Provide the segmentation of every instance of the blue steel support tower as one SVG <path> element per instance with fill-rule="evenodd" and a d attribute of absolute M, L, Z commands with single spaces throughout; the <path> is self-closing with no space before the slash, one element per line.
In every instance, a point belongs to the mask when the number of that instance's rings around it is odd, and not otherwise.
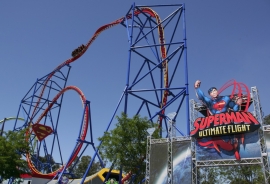
<path fill-rule="evenodd" d="M 148 117 L 152 123 L 159 123 L 162 131 L 163 127 L 166 131 L 164 136 L 168 137 L 169 131 L 168 123 L 170 119 L 165 114 L 172 112 L 176 114 L 171 121 L 175 122 L 174 127 L 180 136 L 188 136 L 190 128 L 189 113 L 188 73 L 186 33 L 185 8 L 183 4 L 141 6 L 133 4 L 126 14 L 124 15 L 125 19 L 120 23 L 126 28 L 129 46 L 127 65 L 126 84 L 107 127 L 106 133 L 109 129 L 117 113 L 123 112 L 131 116 L 137 114 Z M 170 170 L 168 173 L 168 182 L 172 183 L 173 162 L 168 162 Z M 90 163 L 81 182 L 83 183 L 90 168 L 92 168 Z M 172 160 L 171 150 L 168 150 L 170 160 Z M 183 133 L 182 127 L 186 127 L 186 132 Z M 97 149 L 92 159 L 94 159 L 98 152 Z M 164 97 L 164 94 L 167 94 L 166 101 Z"/>
<path fill-rule="evenodd" d="M 124 98 L 124 112 L 130 115 L 129 111 L 134 109 L 133 103 L 136 99 L 138 106 L 136 114 L 141 114 L 144 106 L 146 114 L 153 123 L 162 120 L 166 129 L 168 132 L 168 125 L 165 117 L 165 113 L 176 112 L 175 121 L 179 113 L 181 108 L 185 102 L 185 117 L 182 116 L 181 127 L 184 123 L 186 127 L 186 133 L 179 133 L 188 135 L 190 130 L 189 119 L 188 77 L 187 58 L 186 34 L 185 19 L 185 9 L 183 4 L 146 6 L 161 14 L 159 23 L 156 17 L 144 10 L 145 6 L 135 6 L 134 3 L 125 16 L 127 17 L 131 15 L 131 18 L 127 18 L 121 23 L 126 29 L 129 43 L 126 84 L 123 94 Z M 164 19 L 160 19 L 167 8 L 175 10 L 166 15 Z M 162 101 L 164 97 L 164 93 L 168 94 L 166 102 Z M 164 63 L 167 62 L 168 70 L 164 70 Z M 165 57 L 161 58 L 164 54 L 161 47 L 165 48 Z M 165 40 L 164 43 L 160 43 L 161 36 Z M 161 26 L 163 30 L 162 34 L 159 30 Z M 165 76 L 164 71 L 168 72 L 168 76 Z M 120 99 L 120 104 L 123 99 Z M 166 87 L 166 80 L 168 84 Z"/>

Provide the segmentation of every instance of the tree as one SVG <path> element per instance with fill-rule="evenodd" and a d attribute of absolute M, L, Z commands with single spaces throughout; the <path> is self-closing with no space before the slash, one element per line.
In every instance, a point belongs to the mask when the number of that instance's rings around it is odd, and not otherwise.
<path fill-rule="evenodd" d="M 270 114 L 266 116 L 265 116 L 263 120 L 264 124 L 269 125 L 270 125 Z"/>
<path fill-rule="evenodd" d="M 214 167 L 202 167 L 201 169 L 200 167 L 199 174 L 200 182 L 203 184 L 208 184 L 217 183 L 219 182 L 217 181 L 221 179 L 217 177 L 218 175 L 218 169 L 220 168 Z"/>
<path fill-rule="evenodd" d="M 154 126 L 145 118 L 141 118 L 138 114 L 132 118 L 128 118 L 126 114 L 122 113 L 121 117 L 118 116 L 116 117 L 118 121 L 115 128 L 109 132 L 105 132 L 104 136 L 98 139 L 103 142 L 99 148 L 101 156 L 106 159 L 113 163 L 117 169 L 121 168 L 125 171 L 137 175 L 135 183 L 139 183 L 145 176 L 145 162 L 143 162 L 145 158 L 147 145 L 146 143 L 148 132 L 147 134 L 147 129 Z M 158 138 L 158 129 L 152 136 L 155 138 Z"/>
<path fill-rule="evenodd" d="M 76 157 L 71 164 L 68 169 L 69 172 L 75 174 L 79 161 L 79 157 L 77 155 Z"/>
<path fill-rule="evenodd" d="M 73 171 L 74 171 L 75 176 L 79 178 L 82 178 L 85 172 L 86 171 L 91 160 L 91 157 L 87 155 L 86 156 L 82 156 L 80 160 L 77 165 L 77 167 L 74 167 Z M 93 175 L 94 174 L 100 170 L 101 168 L 100 163 L 94 161 L 88 173 L 87 172 L 87 176 Z"/>
<path fill-rule="evenodd" d="M 265 182 L 263 173 L 261 165 L 237 165 L 233 166 L 229 166 L 211 167 L 204 167 L 199 170 L 199 173 L 200 183 L 205 184 L 210 184 L 214 183 L 219 184 L 227 183 L 234 184 L 240 184 L 238 183 L 245 184 L 260 184 Z"/>
<path fill-rule="evenodd" d="M 8 179 L 12 177 L 16 178 L 20 177 L 20 174 L 24 173 L 29 172 L 29 170 L 27 164 L 25 160 L 21 159 L 21 155 L 26 152 L 30 151 L 30 148 L 25 135 L 26 129 L 24 130 L 15 132 L 13 131 L 3 132 L 3 136 L 0 137 L 0 176 L 5 179 Z"/>
<path fill-rule="evenodd" d="M 245 184 L 260 184 L 265 182 L 263 173 L 261 165 L 249 165 L 247 166 L 241 165 L 237 166 L 229 166 L 220 168 L 220 176 L 224 178 L 227 178 L 227 181 L 230 181 L 231 184 L 236 184 L 240 183 Z"/>
<path fill-rule="evenodd" d="M 31 156 L 31 159 L 34 164 L 35 162 L 35 166 L 36 168 L 44 173 L 49 173 L 54 171 L 60 168 L 60 164 L 55 162 L 53 156 L 49 154 L 42 156 L 40 156 L 36 154 L 35 154 Z"/>

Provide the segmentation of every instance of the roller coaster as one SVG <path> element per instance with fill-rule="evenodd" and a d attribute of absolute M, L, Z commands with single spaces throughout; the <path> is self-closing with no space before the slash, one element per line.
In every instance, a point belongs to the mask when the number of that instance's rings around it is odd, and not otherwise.
<path fill-rule="evenodd" d="M 182 116 L 180 126 L 186 125 L 186 133 L 175 127 L 180 135 L 189 135 L 189 111 L 187 59 L 186 34 L 185 21 L 185 8 L 184 4 L 159 5 L 145 6 L 139 6 L 134 3 L 124 16 L 108 24 L 106 24 L 98 28 L 88 42 L 78 47 L 71 53 L 72 57 L 58 65 L 53 71 L 37 80 L 26 94 L 21 101 L 17 115 L 15 119 L 13 131 L 17 131 L 30 127 L 27 140 L 34 151 L 25 155 L 29 167 L 34 177 L 60 181 L 61 177 L 65 174 L 72 174 L 73 164 L 76 158 L 81 157 L 88 146 L 91 145 L 95 153 L 80 183 L 85 183 L 86 176 L 96 156 L 103 167 L 105 167 L 98 153 L 98 148 L 94 145 L 92 125 L 90 103 L 82 91 L 77 86 L 67 86 L 67 82 L 71 67 L 70 65 L 82 57 L 102 32 L 117 25 L 121 25 L 126 29 L 129 43 L 127 69 L 126 84 L 106 129 L 105 132 L 109 130 L 115 116 L 120 112 L 129 113 L 129 104 L 136 101 L 138 110 L 133 114 L 146 114 L 150 121 L 159 125 L 161 136 L 168 136 L 161 133 L 164 128 L 168 134 L 168 126 L 167 122 L 169 118 L 165 114 L 165 112 L 175 112 L 174 122 L 185 104 L 185 111 Z M 60 115 L 64 94 L 68 91 L 75 91 L 79 96 L 83 105 L 83 114 L 79 130 L 79 135 L 68 160 L 63 160 L 61 151 L 59 131 Z M 55 162 L 51 159 L 54 154 L 58 154 L 59 160 L 59 167 L 54 167 Z M 161 19 L 154 9 L 158 9 L 167 13 L 164 19 Z M 119 180 L 123 181 L 128 179 L 119 174 Z M 45 163 L 39 160 L 40 156 L 47 158 Z M 165 44 L 165 36 L 168 38 L 169 42 Z M 90 140 L 86 137 L 89 133 Z M 25 117 L 21 120 L 19 117 Z M 123 109 L 120 109 L 120 104 Z"/>

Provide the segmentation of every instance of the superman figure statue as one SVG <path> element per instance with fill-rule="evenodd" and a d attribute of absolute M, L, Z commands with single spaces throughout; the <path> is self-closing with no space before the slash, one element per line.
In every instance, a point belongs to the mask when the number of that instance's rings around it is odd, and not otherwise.
<path fill-rule="evenodd" d="M 204 95 L 205 94 L 201 91 L 200 86 L 201 83 L 198 79 L 195 83 L 194 87 L 195 87 L 196 94 L 199 100 L 201 100 L 204 105 L 206 105 L 211 115 L 218 114 L 230 111 L 239 111 L 239 109 L 242 103 L 242 99 L 240 98 L 239 98 L 234 101 L 228 96 L 219 96 L 217 89 L 215 87 L 211 87 L 208 91 L 208 95 L 209 94 L 211 98 L 208 97 Z"/>

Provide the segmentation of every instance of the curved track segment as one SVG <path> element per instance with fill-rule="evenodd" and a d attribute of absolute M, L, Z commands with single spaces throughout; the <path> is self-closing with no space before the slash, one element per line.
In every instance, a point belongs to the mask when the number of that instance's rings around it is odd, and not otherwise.
<path fill-rule="evenodd" d="M 44 86 L 39 95 L 40 99 L 43 95 L 46 86 L 48 82 L 52 77 L 55 73 L 55 72 L 59 70 L 64 66 L 69 64 L 75 61 L 83 55 L 90 46 L 101 33 L 106 30 L 121 23 L 126 19 L 124 18 L 130 19 L 132 18 L 131 14 L 130 14 L 125 17 L 123 17 L 112 22 L 108 24 L 106 24 L 97 29 L 93 36 L 91 38 L 82 50 L 76 56 L 69 59 L 57 66 L 49 75 L 44 83 Z M 161 24 L 161 21 L 157 13 L 153 10 L 149 8 L 145 7 L 140 10 L 141 11 L 138 10 L 134 12 L 134 15 L 138 15 L 141 13 L 146 13 L 153 17 L 155 17 L 157 22 L 158 28 L 159 37 L 159 41 L 161 45 L 160 49 L 161 53 L 161 57 L 163 61 L 162 63 L 163 71 L 164 87 L 168 89 L 168 61 L 163 59 L 167 58 L 166 51 L 166 47 L 163 45 L 165 44 L 164 33 L 163 28 Z M 163 95 L 162 101 L 161 108 L 166 105 L 167 101 L 168 93 L 168 91 L 165 91 Z M 40 102 L 40 100 L 39 99 L 35 106 L 31 116 L 30 121 L 32 122 L 36 112 L 38 106 Z M 160 115 L 160 125 L 162 122 L 162 118 Z M 162 114 L 166 113 L 163 109 Z"/>
<path fill-rule="evenodd" d="M 79 94 L 84 104 L 86 100 L 85 97 L 81 91 L 77 87 L 71 86 L 65 88 L 58 93 L 49 104 L 48 106 L 39 117 L 36 121 L 34 119 L 38 112 L 38 109 L 40 109 L 39 105 L 43 96 L 48 83 L 57 71 L 58 71 L 63 67 L 75 61 L 83 55 L 99 35 L 104 31 L 123 22 L 126 19 L 131 19 L 133 15 L 129 14 L 126 16 L 118 19 L 108 24 L 104 25 L 97 29 L 93 36 L 90 39 L 85 46 L 81 47 L 80 52 L 76 53 L 73 57 L 65 61 L 56 67 L 45 79 L 37 101 L 34 106 L 33 110 L 31 113 L 29 122 L 28 126 L 31 126 L 31 123 L 36 124 L 40 124 L 41 120 L 43 119 L 53 106 L 59 97 L 68 90 L 75 90 Z M 142 13 L 146 13 L 150 16 L 155 18 L 157 23 L 157 28 L 159 37 L 160 49 L 161 56 L 162 62 L 164 86 L 165 89 L 169 87 L 168 80 L 168 61 L 166 60 L 167 56 L 166 51 L 164 35 L 164 31 L 162 26 L 161 21 L 157 13 L 149 8 L 145 7 L 135 11 L 134 14 L 136 16 Z M 35 176 L 45 178 L 51 178 L 55 177 L 55 175 L 63 170 L 65 166 L 69 166 L 74 160 L 82 147 L 82 143 L 80 141 L 77 145 L 73 153 L 73 155 L 65 165 L 58 169 L 52 172 L 44 174 L 39 170 L 37 169 L 31 159 L 31 155 L 27 153 L 27 158 L 28 164 L 31 170 Z M 88 108 L 86 108 L 84 115 L 85 115 L 82 132 L 80 136 L 80 140 L 84 140 L 87 132 L 88 122 Z M 168 94 L 169 93 L 166 89 L 163 93 L 163 95 L 160 108 L 166 106 Z M 165 109 L 163 109 L 159 118 L 159 126 L 161 126 L 164 113 L 165 113 Z M 28 132 L 28 134 L 32 134 L 33 129 Z"/>
<path fill-rule="evenodd" d="M 78 142 L 73 152 L 72 156 L 66 164 L 52 172 L 48 173 L 45 174 L 38 170 L 35 165 L 31 159 L 31 155 L 29 152 L 26 156 L 29 168 L 30 168 L 33 174 L 33 176 L 37 177 L 46 178 L 53 178 L 57 173 L 62 171 L 65 166 L 68 167 L 75 160 L 83 145 L 83 140 L 84 142 L 87 133 L 89 120 L 88 111 L 89 111 L 88 106 L 86 106 L 84 112 L 84 120 L 80 135 L 80 142 Z M 82 91 L 78 88 L 74 86 L 68 86 L 62 90 L 54 97 L 52 101 L 49 105 L 43 112 L 35 123 L 35 124 L 39 124 L 44 117 L 46 117 L 47 114 L 60 97 L 62 95 L 69 90 L 73 90 L 73 91 L 77 92 L 81 99 L 83 106 L 86 102 L 86 99 Z M 26 134 L 33 134 L 33 130 L 29 130 Z M 54 133 L 58 132 L 56 131 L 58 130 L 54 129 Z"/>
<path fill-rule="evenodd" d="M 24 118 L 17 117 L 19 118 L 15 117 L 9 117 L 7 118 L 2 119 L 4 120 L 0 120 L 0 124 L 7 121 L 12 120 L 16 120 L 16 119 L 24 121 Z"/>
<path fill-rule="evenodd" d="M 4 131 L 4 125 L 6 121 L 14 120 L 18 120 L 25 121 L 24 118 L 17 117 L 19 118 L 15 117 L 10 117 L 6 118 L 2 119 L 4 120 L 0 120 L 0 124 L 2 124 L 2 127 L 0 131 L 0 135 L 1 137 Z"/>

